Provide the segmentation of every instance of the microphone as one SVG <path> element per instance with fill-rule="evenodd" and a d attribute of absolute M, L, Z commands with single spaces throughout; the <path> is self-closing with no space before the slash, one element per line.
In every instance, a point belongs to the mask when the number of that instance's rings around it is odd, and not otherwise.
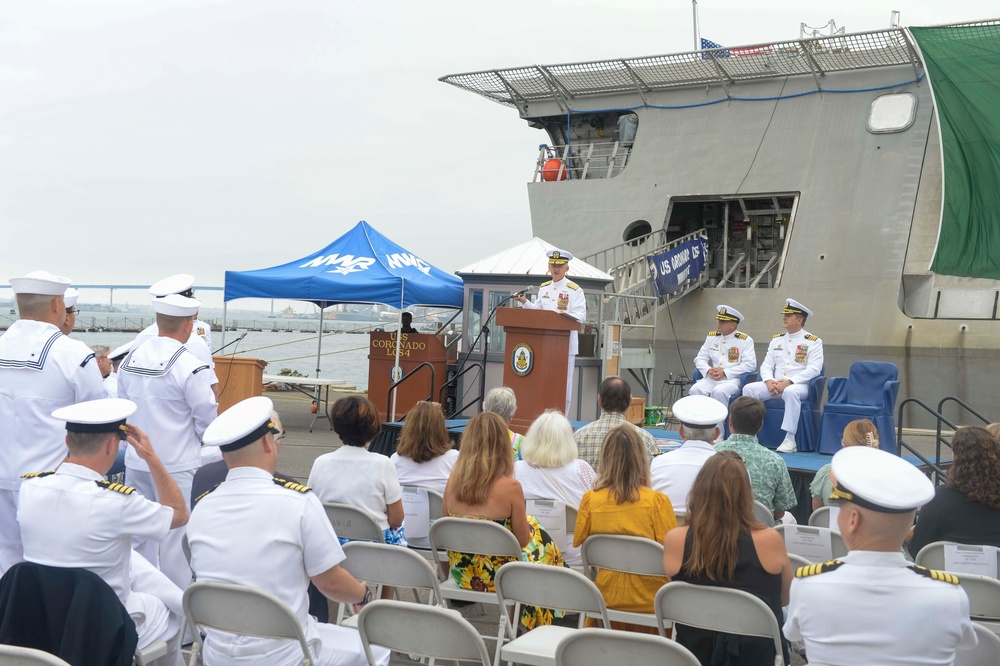
<path fill-rule="evenodd" d="M 532 285 L 520 291 L 514 293 L 512 296 L 515 297 L 525 296 L 527 294 L 532 294 L 536 293 L 537 286 Z"/>

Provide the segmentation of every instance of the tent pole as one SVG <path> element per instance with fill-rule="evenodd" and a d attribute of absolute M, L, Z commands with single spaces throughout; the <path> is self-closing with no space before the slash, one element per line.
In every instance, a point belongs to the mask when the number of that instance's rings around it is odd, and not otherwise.
<path fill-rule="evenodd" d="M 323 332 L 323 326 L 324 320 L 323 315 L 324 311 L 324 307 L 317 306 L 319 309 L 319 325 L 316 370 L 316 378 L 320 380 L 321 366 L 321 352 Z M 318 384 L 315 388 L 315 403 L 318 409 L 320 402 L 320 387 Z"/>
<path fill-rule="evenodd" d="M 225 347 L 226 334 L 227 330 L 227 312 L 228 302 L 224 301 L 223 309 L 222 332 L 221 341 L 222 339 L 222 345 L 220 349 Z"/>
<path fill-rule="evenodd" d="M 394 369 L 400 366 L 401 332 L 401 317 L 404 305 L 404 299 L 405 281 L 401 280 L 401 295 L 400 306 L 397 313 L 397 324 L 395 354 L 395 362 Z M 398 387 L 393 390 L 390 418 L 389 422 L 396 422 L 396 412 Z"/>

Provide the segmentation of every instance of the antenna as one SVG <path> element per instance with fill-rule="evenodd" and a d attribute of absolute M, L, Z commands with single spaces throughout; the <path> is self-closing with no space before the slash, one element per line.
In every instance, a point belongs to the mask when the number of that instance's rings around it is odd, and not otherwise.
<path fill-rule="evenodd" d="M 815 38 L 825 36 L 824 31 L 828 31 L 828 36 L 834 37 L 846 34 L 846 28 L 842 27 L 838 28 L 834 19 L 830 19 L 827 23 L 819 27 L 813 27 L 808 25 L 804 22 L 800 23 L 800 39 Z"/>
<path fill-rule="evenodd" d="M 896 10 L 892 10 L 891 13 L 890 24 L 889 28 L 899 28 L 901 24 L 901 16 L 900 11 Z"/>

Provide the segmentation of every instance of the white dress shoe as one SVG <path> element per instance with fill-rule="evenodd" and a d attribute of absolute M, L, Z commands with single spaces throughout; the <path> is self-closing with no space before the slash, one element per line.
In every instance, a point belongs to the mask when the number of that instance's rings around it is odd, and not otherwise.
<path fill-rule="evenodd" d="M 793 453 L 797 452 L 797 445 L 795 440 L 787 436 L 784 441 L 777 447 L 776 451 L 782 453 Z"/>

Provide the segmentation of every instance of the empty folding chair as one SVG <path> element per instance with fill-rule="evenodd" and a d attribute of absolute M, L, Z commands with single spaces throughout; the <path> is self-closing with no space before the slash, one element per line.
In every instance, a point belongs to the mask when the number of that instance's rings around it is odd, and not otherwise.
<path fill-rule="evenodd" d="M 758 521 L 769 527 L 775 527 L 775 522 L 773 512 L 768 509 L 764 504 L 757 500 L 754 500 L 754 518 Z"/>
<path fill-rule="evenodd" d="M 566 636 L 559 643 L 556 650 L 556 666 L 603 666 L 616 663 L 627 664 L 631 666 L 699 666 L 699 662 L 692 653 L 678 643 L 662 637 L 621 631 L 598 629 L 582 629 Z"/>
<path fill-rule="evenodd" d="M 783 666 L 782 638 L 777 620 L 769 607 L 759 598 L 752 594 L 739 590 L 717 587 L 696 585 L 674 581 L 663 586 L 656 595 L 655 604 L 657 624 L 661 635 L 665 637 L 667 624 L 671 622 L 702 629 L 746 636 L 769 638 L 773 639 L 775 651 L 775 666 Z M 675 626 L 674 639 L 677 632 Z"/>
<path fill-rule="evenodd" d="M 71 666 L 69 663 L 53 655 L 43 651 L 30 648 L 6 645 L 0 644 L 0 665 L 7 666 Z"/>
<path fill-rule="evenodd" d="M 603 569 L 623 573 L 647 576 L 666 577 L 663 565 L 663 547 L 660 543 L 641 537 L 623 535 L 593 534 L 584 541 L 581 551 L 585 571 L 592 580 L 596 579 L 598 570 Z M 655 614 L 617 610 L 609 607 L 607 614 L 612 621 L 629 623 L 652 627 L 657 626 Z"/>
<path fill-rule="evenodd" d="M 447 551 L 451 551 L 500 558 L 521 559 L 522 549 L 516 537 L 509 530 L 498 524 L 488 520 L 446 517 L 435 521 L 430 530 L 430 539 L 435 559 L 440 559 L 443 555 L 447 560 Z M 499 604 L 495 592 L 477 591 L 460 588 L 451 576 L 447 575 L 438 587 L 443 598 L 491 604 Z"/>
<path fill-rule="evenodd" d="M 1000 637 L 983 624 L 973 622 L 978 642 L 977 646 L 972 649 L 957 651 L 954 666 L 995 666 L 1000 663 Z"/>
<path fill-rule="evenodd" d="M 364 541 L 385 542 L 384 533 L 376 518 L 362 508 L 340 503 L 331 503 L 323 503 L 326 514 L 339 538 Z"/>
<path fill-rule="evenodd" d="M 960 574 L 962 573 L 961 569 L 956 569 L 954 563 L 949 567 L 947 550 L 952 546 L 957 551 L 962 550 L 973 553 L 988 551 L 995 551 L 998 570 L 994 570 L 990 575 L 995 578 L 1000 578 L 1000 548 L 987 545 L 974 545 L 958 544 L 953 542 L 937 541 L 928 544 L 921 548 L 914 559 L 915 564 L 928 568 Z"/>
<path fill-rule="evenodd" d="M 371 648 L 373 644 L 408 654 L 431 658 L 473 662 L 485 666 L 492 666 L 485 643 L 476 628 L 456 612 L 441 608 L 387 600 L 377 600 L 366 605 L 359 614 L 358 629 L 369 664 L 376 664 Z"/>
<path fill-rule="evenodd" d="M 848 550 L 839 532 L 829 528 L 795 525 L 778 525 L 774 528 L 784 537 L 787 553 L 801 555 L 813 563 L 821 563 L 847 556 Z M 826 547 L 826 538 L 829 538 L 829 548 Z"/>
<path fill-rule="evenodd" d="M 583 575 L 570 569 L 518 562 L 505 565 L 498 572 L 495 580 L 496 592 L 502 608 L 513 602 L 513 623 L 508 613 L 501 610 L 496 657 L 495 662 L 503 661 L 534 666 L 549 666 L 555 664 L 556 647 L 560 639 L 576 629 L 551 625 L 538 626 L 520 636 L 517 635 L 522 604 L 552 608 L 580 614 L 579 626 L 582 627 L 586 615 L 600 617 L 604 628 L 611 628 L 602 594 L 594 583 Z"/>

